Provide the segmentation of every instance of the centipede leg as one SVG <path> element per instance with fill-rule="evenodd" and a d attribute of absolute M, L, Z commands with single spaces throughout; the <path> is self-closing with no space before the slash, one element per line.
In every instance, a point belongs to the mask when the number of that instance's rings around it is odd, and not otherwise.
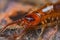
<path fill-rule="evenodd" d="M 41 37 L 37 39 L 39 40 L 43 39 L 42 38 L 43 33 L 46 27 L 46 25 L 43 25 L 41 31 L 40 35 L 38 36 Z"/>
<path fill-rule="evenodd" d="M 56 34 L 58 28 L 57 27 L 56 25 L 55 27 L 47 29 L 45 33 L 43 34 L 42 39 L 43 40 L 49 40 L 52 36 L 53 38 L 54 34 Z"/>
<path fill-rule="evenodd" d="M 14 39 L 17 40 L 21 40 L 25 34 L 26 32 L 25 28 L 23 31 L 22 29 L 22 31 L 18 36 L 14 36 Z"/>
<path fill-rule="evenodd" d="M 57 27 L 59 23 L 57 22 L 53 22 L 51 23 L 45 25 L 48 26 L 50 25 L 53 26 L 56 24 L 57 26 L 55 27 Z M 42 37 L 44 30 L 42 29 L 43 30 L 40 35 L 42 36 L 39 36 L 38 40 L 42 40 Z M 46 30 L 46 27 L 45 28 Z"/>

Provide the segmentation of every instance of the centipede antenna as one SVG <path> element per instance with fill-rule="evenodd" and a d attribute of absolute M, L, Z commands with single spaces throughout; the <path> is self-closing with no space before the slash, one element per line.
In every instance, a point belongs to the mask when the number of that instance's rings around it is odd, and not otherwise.
<path fill-rule="evenodd" d="M 8 27 L 13 24 L 15 24 L 19 22 L 21 22 L 21 20 L 17 20 L 19 21 L 15 21 L 4 26 L 0 31 L 0 32 L 4 32 L 7 28 Z"/>

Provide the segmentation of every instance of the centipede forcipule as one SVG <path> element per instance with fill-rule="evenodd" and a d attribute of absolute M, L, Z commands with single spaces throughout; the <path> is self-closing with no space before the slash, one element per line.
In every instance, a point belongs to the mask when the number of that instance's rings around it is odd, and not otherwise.
<path fill-rule="evenodd" d="M 19 37 L 19 38 L 22 38 L 26 32 L 29 30 L 36 30 L 36 29 L 39 29 L 39 27 L 35 26 L 39 24 L 42 30 L 41 30 L 41 36 L 44 31 L 46 29 L 47 24 L 53 25 L 53 23 L 56 21 L 57 22 L 60 21 L 60 13 L 57 13 L 56 10 L 54 9 L 55 6 L 54 5 L 50 6 L 51 7 L 51 9 L 49 7 L 47 7 L 47 10 L 44 10 L 42 11 L 42 9 L 41 10 L 37 10 L 37 11 L 32 12 L 32 13 L 28 14 L 23 18 L 21 20 L 18 20 L 12 23 L 8 24 L 4 28 L 2 28 L 2 30 L 0 32 L 4 32 L 7 27 L 8 26 L 16 23 L 18 24 L 22 23 L 22 25 L 24 25 L 24 27 L 23 28 L 25 29 L 20 34 L 20 35 L 15 37 L 16 40 Z M 50 10 L 53 8 L 53 11 L 50 12 L 51 12 L 46 14 L 46 13 L 43 13 Z M 58 4 L 57 6 L 59 6 Z M 60 7 L 59 7 L 60 8 Z M 59 10 L 59 9 L 58 9 Z M 59 12 L 59 11 L 58 12 Z M 23 22 L 23 23 L 22 23 Z"/>

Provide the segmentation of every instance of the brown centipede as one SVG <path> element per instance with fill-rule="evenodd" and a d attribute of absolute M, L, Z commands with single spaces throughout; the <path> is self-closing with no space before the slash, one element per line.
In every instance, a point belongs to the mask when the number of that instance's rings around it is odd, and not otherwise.
<path fill-rule="evenodd" d="M 13 22 L 8 24 L 5 26 L 3 26 L 5 27 L 1 29 L 0 32 L 4 32 L 9 25 L 16 24 L 21 24 L 22 25 L 24 29 L 20 34 L 19 36 L 15 36 L 14 38 L 16 38 L 13 40 L 15 40 L 19 37 L 20 38 L 22 38 L 25 33 L 29 30 L 35 30 L 39 28 L 40 27 L 35 26 L 39 24 L 41 27 L 42 29 L 41 36 L 44 31 L 48 23 L 49 24 L 50 22 L 50 26 L 51 25 L 55 24 L 52 22 L 59 21 L 60 21 L 60 13 L 59 15 L 60 11 L 59 13 L 60 8 L 59 10 L 60 6 L 60 3 L 56 3 L 58 4 L 50 5 L 41 9 L 39 9 L 35 11 L 33 11 L 33 12 L 28 14 L 21 19 L 14 21 Z M 49 11 L 50 11 L 50 13 L 46 13 Z M 58 8 L 57 9 L 57 7 L 58 7 Z M 53 10 L 53 11 L 52 12 L 52 10 Z M 58 10 L 58 11 L 57 12 L 57 10 Z"/>

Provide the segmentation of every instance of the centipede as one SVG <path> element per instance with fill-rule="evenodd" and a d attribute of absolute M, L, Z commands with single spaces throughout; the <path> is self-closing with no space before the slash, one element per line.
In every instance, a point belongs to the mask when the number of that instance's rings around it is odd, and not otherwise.
<path fill-rule="evenodd" d="M 57 4 L 53 4 L 46 6 L 48 5 L 44 5 L 43 7 L 36 10 L 31 13 L 26 14 L 23 18 L 19 19 L 8 24 L 3 27 L 0 31 L 0 32 L 4 32 L 7 28 L 9 26 L 13 24 L 15 24 L 23 26 L 22 28 L 24 28 L 20 34 L 19 36 L 14 36 L 15 39 L 13 40 L 16 40 L 18 37 L 21 38 L 24 36 L 24 33 L 25 35 L 28 30 L 35 30 L 41 28 L 42 29 L 40 35 L 42 35 L 48 24 L 50 27 L 50 25 L 54 25 L 57 24 L 60 20 L 60 11 L 59 13 L 60 9 L 60 3 L 55 3 Z M 40 25 L 40 27 L 37 27 L 37 25 Z M 10 19 L 12 18 L 10 17 L 9 17 Z M 56 21 L 57 23 L 55 23 Z M 42 40 L 41 38 L 40 40 Z"/>

